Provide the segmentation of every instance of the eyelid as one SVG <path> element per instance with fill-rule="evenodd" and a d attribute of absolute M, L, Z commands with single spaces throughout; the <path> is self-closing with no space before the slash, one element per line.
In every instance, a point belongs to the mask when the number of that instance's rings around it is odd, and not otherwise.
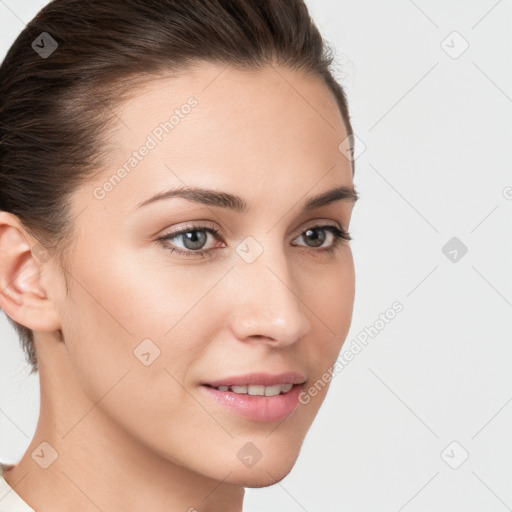
<path fill-rule="evenodd" d="M 319 220 L 311 221 L 311 223 L 307 223 L 304 228 L 302 227 L 296 232 L 298 236 L 310 229 L 321 228 L 335 227 L 342 232 L 346 232 L 345 231 L 338 222 L 331 220 L 321 219 Z"/>
<path fill-rule="evenodd" d="M 220 236 L 221 230 L 214 224 L 208 221 L 199 221 L 201 220 L 191 222 L 177 229 L 168 232 L 164 232 L 161 237 L 177 236 L 191 230 L 207 230 L 206 228 L 210 229 L 216 236 Z M 304 227 L 298 228 L 294 233 L 294 238 L 303 234 L 309 229 L 322 228 L 326 228 L 334 224 L 337 229 L 344 234 L 349 235 L 348 230 L 345 230 L 338 222 L 330 220 L 324 220 L 320 219 L 312 222 Z"/>
<path fill-rule="evenodd" d="M 306 232 L 310 230 L 315 230 L 315 229 L 327 231 L 331 232 L 334 235 L 347 241 L 353 240 L 348 230 L 346 230 L 342 227 L 336 225 L 321 223 L 314 225 L 304 229 L 300 232 L 299 236 L 303 235 Z"/>
<path fill-rule="evenodd" d="M 157 238 L 159 239 L 166 238 L 177 237 L 181 235 L 190 231 L 204 231 L 209 232 L 216 237 L 220 237 L 221 233 L 221 230 L 213 224 L 206 221 L 196 221 L 196 223 L 192 223 L 182 226 L 179 228 L 166 232 Z"/>

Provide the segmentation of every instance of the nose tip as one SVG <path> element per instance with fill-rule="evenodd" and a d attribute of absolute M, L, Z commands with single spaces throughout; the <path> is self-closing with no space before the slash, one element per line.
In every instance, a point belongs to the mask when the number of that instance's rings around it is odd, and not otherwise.
<path fill-rule="evenodd" d="M 240 295 L 235 298 L 236 305 L 232 308 L 231 321 L 231 328 L 238 339 L 245 341 L 267 342 L 273 345 L 286 346 L 294 343 L 306 334 L 310 328 L 310 323 L 305 313 L 305 306 L 293 286 L 293 281 L 287 272 L 281 271 L 281 275 L 274 269 L 264 263 L 258 267 L 250 267 L 251 278 L 245 280 L 246 285 L 239 290 Z"/>

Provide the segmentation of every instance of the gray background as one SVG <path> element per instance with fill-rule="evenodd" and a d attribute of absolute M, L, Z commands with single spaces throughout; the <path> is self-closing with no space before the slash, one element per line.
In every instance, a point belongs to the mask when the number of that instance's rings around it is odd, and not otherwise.
<path fill-rule="evenodd" d="M 449 1 L 435 0 L 308 0 L 309 9 L 324 36 L 335 46 L 339 77 L 347 91 L 355 131 L 359 141 L 355 183 L 361 198 L 355 208 L 351 228 L 357 287 L 353 323 L 342 352 L 350 350 L 351 342 L 397 300 L 404 309 L 372 339 L 333 380 L 326 401 L 309 433 L 294 469 L 283 481 L 270 488 L 246 490 L 246 511 L 263 511 L 467 511 L 502 512 L 512 507 L 512 383 L 510 338 L 512 323 L 512 64 L 512 0 Z M 30 376 L 15 336 L 2 313 L 0 319 L 0 460 L 15 461 L 21 457 L 35 431 L 39 406 L 38 376 Z M 0 59 L 27 22 L 47 1 L 0 0 Z M 441 251 L 450 238 L 457 237 L 456 246 Z M 461 242 L 469 249 L 462 257 Z"/>

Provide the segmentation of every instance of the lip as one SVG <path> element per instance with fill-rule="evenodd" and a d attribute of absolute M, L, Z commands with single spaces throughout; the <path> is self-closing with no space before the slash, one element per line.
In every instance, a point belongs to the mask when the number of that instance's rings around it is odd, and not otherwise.
<path fill-rule="evenodd" d="M 229 391 L 220 391 L 205 384 L 201 384 L 200 388 L 207 396 L 226 408 L 233 413 L 253 421 L 266 422 L 274 422 L 283 420 L 293 412 L 299 404 L 299 397 L 304 387 L 304 383 L 296 383 L 288 393 L 268 397 L 263 396 L 240 394 Z M 261 385 L 261 374 L 259 374 L 259 382 Z M 274 379 L 272 382 L 276 383 L 274 377 L 270 376 Z M 217 384 L 217 386 L 229 384 Z M 285 378 L 290 379 L 289 375 Z M 222 382 L 232 382 L 231 380 L 227 381 Z M 238 385 L 235 383 L 229 385 Z M 247 380 L 242 381 L 247 383 Z"/>
<path fill-rule="evenodd" d="M 267 386 L 290 383 L 295 385 L 302 384 L 307 380 L 301 373 L 289 371 L 278 374 L 272 374 L 265 372 L 257 372 L 244 375 L 234 376 L 224 378 L 212 381 L 202 382 L 201 385 L 208 385 L 213 387 L 226 386 L 260 385 Z"/>

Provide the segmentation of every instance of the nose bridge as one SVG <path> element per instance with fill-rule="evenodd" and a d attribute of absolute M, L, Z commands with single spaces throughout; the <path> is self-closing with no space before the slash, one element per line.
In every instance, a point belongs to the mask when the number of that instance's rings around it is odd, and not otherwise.
<path fill-rule="evenodd" d="M 235 268 L 231 277 L 235 282 L 235 293 L 233 297 L 231 316 L 231 328 L 239 340 L 246 340 L 252 337 L 264 338 L 274 344 L 286 345 L 293 343 L 304 335 L 310 328 L 310 323 L 305 313 L 305 309 L 295 285 L 294 278 L 292 274 L 282 246 L 270 247 L 270 242 L 257 248 L 254 239 L 241 244 L 238 248 L 234 264 Z M 252 261 L 247 256 L 251 251 L 257 255 Z"/>

